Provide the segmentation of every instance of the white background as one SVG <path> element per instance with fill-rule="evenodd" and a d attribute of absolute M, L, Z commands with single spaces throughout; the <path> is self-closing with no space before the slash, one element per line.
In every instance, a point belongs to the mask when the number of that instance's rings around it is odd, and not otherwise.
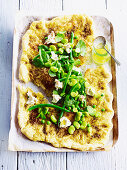
<path fill-rule="evenodd" d="M 0 170 L 54 170 L 127 170 L 127 99 L 127 44 L 127 0 L 73 0 L 0 0 Z M 16 152 L 11 152 L 7 150 L 8 144 L 8 136 L 10 123 L 11 95 L 11 91 L 12 49 L 13 34 L 14 24 L 14 18 L 16 13 L 18 9 L 23 10 L 32 10 L 36 12 L 39 11 L 39 12 L 44 11 L 47 13 L 53 11 L 60 11 L 65 10 L 69 11 L 76 10 L 85 12 L 89 10 L 88 9 L 92 10 L 101 11 L 106 9 L 110 11 L 110 14 L 113 19 L 114 23 L 115 33 L 115 38 L 116 56 L 121 62 L 121 66 L 117 70 L 118 113 L 119 115 L 119 139 L 117 143 L 113 149 L 109 152 L 102 152 L 80 153 L 38 153 Z"/>

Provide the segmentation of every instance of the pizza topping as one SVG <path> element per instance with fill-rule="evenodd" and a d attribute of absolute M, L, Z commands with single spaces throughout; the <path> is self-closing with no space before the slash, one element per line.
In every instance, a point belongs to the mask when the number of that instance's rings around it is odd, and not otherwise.
<path fill-rule="evenodd" d="M 73 67 L 73 71 L 75 71 L 79 73 L 81 73 L 81 68 L 79 68 L 75 66 Z"/>
<path fill-rule="evenodd" d="M 53 123 L 57 124 L 57 120 L 55 116 L 53 115 L 52 114 L 50 118 Z"/>
<path fill-rule="evenodd" d="M 96 95 L 95 94 L 95 90 L 89 84 L 84 77 L 79 66 L 81 62 L 80 58 L 76 59 L 76 57 L 81 56 L 85 56 L 86 52 L 86 46 L 84 41 L 82 40 L 76 40 L 77 43 L 74 47 L 74 35 L 73 31 L 71 34 L 70 41 L 65 37 L 65 32 L 60 32 L 55 35 L 55 34 L 56 33 L 52 32 L 48 35 L 48 39 L 46 40 L 46 44 L 52 43 L 50 46 L 42 45 L 38 47 L 39 51 L 39 53 L 33 60 L 33 65 L 40 68 L 44 67 L 44 68 L 48 67 L 48 75 L 52 78 L 55 83 L 55 90 L 53 90 L 52 98 L 52 102 L 57 104 L 58 105 L 49 104 L 45 104 L 35 105 L 28 109 L 32 110 L 36 108 L 49 107 L 53 107 L 61 111 L 58 114 L 57 119 L 53 114 L 51 117 L 51 121 L 56 124 L 61 128 L 65 128 L 69 126 L 68 131 L 69 134 L 73 134 L 75 130 L 76 129 L 80 129 L 85 130 L 86 128 L 88 132 L 91 132 L 91 128 L 90 124 L 85 121 L 85 117 L 91 116 L 95 118 L 99 118 L 101 115 L 101 113 L 96 111 L 96 109 L 90 106 L 87 106 L 86 99 L 86 94 L 92 96 Z M 67 117 L 63 116 L 65 112 L 70 112 L 74 114 L 74 119 L 72 123 Z M 45 122 L 46 116 L 46 114 L 39 113 L 39 114 L 42 118 L 42 123 L 47 123 Z M 54 45 L 52 44 L 55 43 Z"/>
<path fill-rule="evenodd" d="M 55 39 L 55 35 L 54 31 L 50 31 L 52 32 L 48 35 L 48 39 L 46 39 L 45 44 L 56 43 Z"/>
<path fill-rule="evenodd" d="M 82 95 L 80 95 L 79 100 L 83 102 L 86 98 L 86 96 Z"/>
<path fill-rule="evenodd" d="M 80 55 L 83 56 L 85 56 L 86 52 L 86 46 L 84 41 L 83 40 L 79 40 L 79 41 L 76 46 L 76 52 L 78 48 L 78 51 L 80 51 Z M 78 53 L 78 52 L 77 51 L 77 53 Z"/>
<path fill-rule="evenodd" d="M 80 53 L 80 48 L 76 48 L 75 51 L 76 53 Z"/>
<path fill-rule="evenodd" d="M 71 51 L 71 46 L 68 42 L 68 44 L 66 44 L 63 46 L 67 53 L 70 53 Z"/>
<path fill-rule="evenodd" d="M 94 96 L 96 94 L 94 88 L 90 86 L 91 87 L 86 87 L 86 89 L 85 90 L 87 95 Z"/>
<path fill-rule="evenodd" d="M 37 98 L 34 97 L 31 92 L 28 91 L 27 94 L 28 97 L 27 104 L 33 105 L 38 101 Z"/>
<path fill-rule="evenodd" d="M 53 52 L 55 51 L 51 51 L 51 59 L 55 61 L 58 60 L 58 55 Z"/>
<path fill-rule="evenodd" d="M 60 120 L 60 128 L 65 128 L 71 125 L 71 121 L 66 117 L 63 116 Z"/>
<path fill-rule="evenodd" d="M 55 103 L 57 103 L 61 98 L 61 96 L 57 94 L 53 94 L 52 96 L 53 98 L 52 102 Z"/>
<path fill-rule="evenodd" d="M 94 88 L 86 81 L 85 84 L 85 90 L 86 94 L 90 96 L 94 96 L 96 93 Z"/>
<path fill-rule="evenodd" d="M 72 135 L 74 133 L 75 129 L 75 128 L 72 124 L 68 129 L 68 133 Z"/>
<path fill-rule="evenodd" d="M 63 82 L 61 82 L 57 79 L 55 79 L 55 86 L 56 90 L 64 88 L 63 87 Z"/>

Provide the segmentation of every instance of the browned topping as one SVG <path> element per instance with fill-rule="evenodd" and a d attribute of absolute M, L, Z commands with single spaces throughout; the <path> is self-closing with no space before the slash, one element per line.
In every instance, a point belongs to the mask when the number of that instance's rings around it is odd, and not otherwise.
<path fill-rule="evenodd" d="M 68 135 L 68 133 L 67 128 L 60 128 L 57 133 L 58 137 L 61 138 L 64 136 Z"/>
<path fill-rule="evenodd" d="M 100 138 L 101 136 L 101 135 L 97 133 L 93 133 L 95 134 L 90 137 L 95 138 Z"/>
<path fill-rule="evenodd" d="M 95 128 L 97 132 L 101 130 L 98 128 L 99 127 L 92 125 L 94 126 L 91 126 Z"/>
<path fill-rule="evenodd" d="M 36 25 L 36 29 L 39 29 L 39 25 Z"/>
<path fill-rule="evenodd" d="M 93 97 L 91 96 L 87 96 L 87 105 L 92 105 L 92 101 Z"/>
<path fill-rule="evenodd" d="M 53 30 L 54 32 L 54 28 L 50 28 L 48 29 L 49 33 L 48 34 L 52 32 Z"/>
<path fill-rule="evenodd" d="M 103 90 L 104 90 L 104 82 L 100 81 L 98 81 L 98 87 Z"/>
<path fill-rule="evenodd" d="M 105 124 L 102 125 L 103 128 L 106 128 L 109 127 Z"/>
<path fill-rule="evenodd" d="M 74 121 L 74 117 L 75 117 L 74 113 L 70 112 L 68 114 L 67 112 L 65 116 L 66 116 L 69 120 L 73 122 Z"/>
<path fill-rule="evenodd" d="M 50 77 L 49 73 L 48 72 L 49 69 L 47 68 L 39 68 L 32 66 L 30 72 L 30 76 L 31 80 L 34 80 L 32 81 L 36 80 L 37 82 L 37 80 L 43 84 L 46 88 L 49 88 L 54 87 L 54 78 Z"/>
<path fill-rule="evenodd" d="M 37 41 L 36 37 L 31 36 L 28 38 L 30 38 L 29 42 L 29 46 L 34 50 L 38 52 L 38 48 L 39 44 Z"/>
<path fill-rule="evenodd" d="M 25 102 L 24 107 L 27 108 L 28 104 L 27 105 Z"/>
<path fill-rule="evenodd" d="M 71 31 L 67 31 L 65 34 L 65 36 L 68 36 L 66 37 L 71 38 Z"/>
<path fill-rule="evenodd" d="M 41 119 L 40 118 L 36 118 L 38 115 L 38 109 L 34 109 L 34 110 L 30 112 L 29 121 L 32 125 L 35 123 L 41 124 L 39 123 L 41 123 Z"/>
<path fill-rule="evenodd" d="M 87 24 L 85 24 L 84 33 L 83 37 L 84 36 L 85 39 L 88 35 L 91 35 L 91 31 L 90 26 L 87 22 Z"/>

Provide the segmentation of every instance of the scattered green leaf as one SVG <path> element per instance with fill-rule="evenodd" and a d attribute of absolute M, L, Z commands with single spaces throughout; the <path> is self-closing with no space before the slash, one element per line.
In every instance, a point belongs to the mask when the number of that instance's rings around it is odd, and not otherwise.
<path fill-rule="evenodd" d="M 51 71 L 52 70 L 49 70 L 49 74 L 51 77 L 55 77 L 56 75 L 56 73 Z"/>
<path fill-rule="evenodd" d="M 86 52 L 86 46 L 84 41 L 83 40 L 79 40 L 79 41 L 76 46 L 76 48 L 79 48 L 80 50 L 80 54 L 81 56 L 85 56 Z"/>

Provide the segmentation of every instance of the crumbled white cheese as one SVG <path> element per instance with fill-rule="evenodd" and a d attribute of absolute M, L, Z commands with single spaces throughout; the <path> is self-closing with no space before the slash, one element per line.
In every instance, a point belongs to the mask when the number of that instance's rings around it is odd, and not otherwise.
<path fill-rule="evenodd" d="M 80 53 L 80 48 L 76 48 L 75 52 Z"/>
<path fill-rule="evenodd" d="M 90 96 L 94 96 L 96 94 L 95 89 L 91 86 L 87 87 L 85 89 L 86 94 Z"/>
<path fill-rule="evenodd" d="M 83 102 L 84 101 L 86 97 L 84 95 L 80 95 L 79 100 Z"/>
<path fill-rule="evenodd" d="M 58 55 L 53 52 L 55 51 L 51 51 L 51 58 L 56 61 L 57 59 L 58 61 Z"/>
<path fill-rule="evenodd" d="M 71 125 L 71 121 L 66 117 L 62 117 L 60 120 L 60 126 L 61 128 L 65 128 Z"/>
<path fill-rule="evenodd" d="M 58 91 L 58 89 L 62 89 L 63 87 L 63 82 L 61 82 L 57 79 L 55 79 L 55 87 Z"/>
<path fill-rule="evenodd" d="M 28 91 L 27 93 L 28 99 L 26 104 L 30 104 L 33 105 L 38 101 L 37 98 L 34 97 L 31 92 Z"/>
<path fill-rule="evenodd" d="M 53 95 L 53 100 L 52 101 L 53 103 L 57 103 L 61 98 L 61 96 L 57 94 L 53 94 L 52 97 Z"/>
<path fill-rule="evenodd" d="M 81 72 L 81 68 L 79 68 L 75 66 L 74 65 L 73 70 L 76 71 L 80 73 Z"/>
<path fill-rule="evenodd" d="M 70 50 L 71 46 L 68 42 L 68 44 L 66 44 L 63 46 L 68 54 L 69 53 L 71 52 L 71 48 Z"/>
<path fill-rule="evenodd" d="M 45 42 L 45 44 L 56 43 L 55 38 L 55 34 L 53 30 L 48 36 L 48 38 Z"/>

